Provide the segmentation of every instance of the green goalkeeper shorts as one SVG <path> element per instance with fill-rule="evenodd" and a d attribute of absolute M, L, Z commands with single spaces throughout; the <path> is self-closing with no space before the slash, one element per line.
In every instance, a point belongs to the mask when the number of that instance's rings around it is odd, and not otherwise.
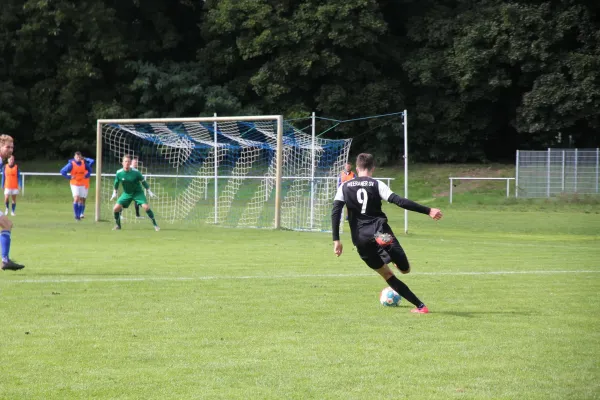
<path fill-rule="evenodd" d="M 147 199 L 144 193 L 142 192 L 137 192 L 133 194 L 122 193 L 116 202 L 124 208 L 128 208 L 132 201 L 134 201 L 138 204 L 140 205 L 147 204 Z"/>

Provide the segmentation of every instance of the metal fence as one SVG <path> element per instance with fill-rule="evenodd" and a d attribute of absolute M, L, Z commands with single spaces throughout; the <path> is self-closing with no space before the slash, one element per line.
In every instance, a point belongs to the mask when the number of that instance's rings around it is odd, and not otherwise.
<path fill-rule="evenodd" d="M 502 180 L 506 181 L 506 197 L 508 198 L 510 195 L 510 181 L 516 179 L 512 177 L 503 178 L 505 177 L 449 177 L 450 182 L 449 195 L 449 203 L 453 203 L 453 189 L 455 180 L 485 180 L 489 181 L 490 180 L 497 181 Z"/>
<path fill-rule="evenodd" d="M 599 194 L 600 149 L 549 149 L 545 151 L 517 151 L 516 158 L 516 197 L 538 198 L 570 193 L 587 194 Z"/>

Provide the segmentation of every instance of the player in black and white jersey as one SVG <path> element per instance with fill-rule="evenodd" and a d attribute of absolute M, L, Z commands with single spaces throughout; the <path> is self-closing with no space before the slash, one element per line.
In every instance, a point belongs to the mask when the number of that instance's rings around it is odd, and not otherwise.
<path fill-rule="evenodd" d="M 403 274 L 410 272 L 410 266 L 406 255 L 387 222 L 387 217 L 381 208 L 382 200 L 388 201 L 408 210 L 429 215 L 434 221 L 443 218 L 440 209 L 426 207 L 393 193 L 389 187 L 382 182 L 371 178 L 374 170 L 374 160 L 372 154 L 362 153 L 357 156 L 356 166 L 358 177 L 345 183 L 339 187 L 335 197 L 332 213 L 332 226 L 334 246 L 334 253 L 339 257 L 342 253 L 343 248 L 339 234 L 340 217 L 345 204 L 347 207 L 352 241 L 363 261 L 382 276 L 385 281 L 401 296 L 417 307 L 410 312 L 421 313 L 429 313 L 428 308 L 408 287 L 393 274 L 387 263 L 391 260 Z"/>

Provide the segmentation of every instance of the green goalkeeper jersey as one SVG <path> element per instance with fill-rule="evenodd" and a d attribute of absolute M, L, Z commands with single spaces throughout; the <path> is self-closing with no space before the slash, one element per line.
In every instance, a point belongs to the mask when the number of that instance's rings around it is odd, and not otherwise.
<path fill-rule="evenodd" d="M 115 177 L 114 184 L 114 189 L 117 190 L 120 183 L 122 184 L 124 193 L 131 195 L 139 193 L 143 193 L 142 185 L 147 190 L 149 186 L 142 174 L 138 170 L 131 168 L 128 172 L 123 169 L 118 170 Z"/>

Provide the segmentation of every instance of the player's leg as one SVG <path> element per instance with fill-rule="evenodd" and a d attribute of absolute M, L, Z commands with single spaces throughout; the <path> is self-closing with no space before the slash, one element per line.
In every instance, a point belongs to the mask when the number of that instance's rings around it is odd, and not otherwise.
<path fill-rule="evenodd" d="M 155 216 L 148 203 L 145 195 L 142 191 L 142 193 L 138 193 L 134 195 L 134 199 L 136 203 L 140 204 L 140 206 L 144 209 L 148 216 L 151 220 L 156 231 L 159 231 L 160 229 L 156 222 L 155 217 Z"/>
<path fill-rule="evenodd" d="M 17 195 L 16 194 L 12 194 L 12 213 L 11 211 L 12 216 L 15 216 L 16 214 L 16 199 Z"/>
<path fill-rule="evenodd" d="M 403 249 L 388 224 L 383 224 L 381 228 L 379 233 L 384 233 L 390 235 L 391 239 L 390 243 L 387 245 L 379 245 L 381 250 L 380 252 L 388 255 L 387 261 L 383 256 L 382 259 L 386 264 L 392 261 L 402 274 L 406 274 L 410 272 L 410 265 L 407 257 Z"/>
<path fill-rule="evenodd" d="M 80 218 L 82 219 L 86 218 L 84 216 L 86 202 L 86 198 L 80 198 Z"/>
<path fill-rule="evenodd" d="M 84 219 L 84 215 L 86 203 L 87 196 L 88 192 L 88 188 L 87 188 L 84 186 L 81 192 L 80 201 L 80 218 L 83 219 Z"/>
<path fill-rule="evenodd" d="M 122 205 L 118 203 L 117 202 L 113 208 L 115 222 L 116 224 L 113 230 L 120 230 L 121 228 L 120 214 L 123 209 Z"/>
<path fill-rule="evenodd" d="M 372 241 L 356 247 L 361 258 L 369 267 L 377 272 L 386 282 L 394 290 L 402 297 L 417 307 L 410 312 L 428 313 L 428 310 L 424 303 L 413 293 L 407 285 L 396 277 L 388 266 L 382 263 L 381 254 L 379 247 L 374 241 Z"/>
<path fill-rule="evenodd" d="M 80 208 L 79 204 L 80 192 L 80 186 L 78 186 L 71 184 L 71 188 L 73 199 L 73 209 L 75 218 L 78 222 L 80 219 Z"/>
<path fill-rule="evenodd" d="M 2 270 L 19 270 L 25 267 L 12 261 L 9 257 L 11 241 L 11 233 L 13 225 L 11 221 L 4 215 L 0 215 L 0 226 L 1 230 L 0 235 L 0 242 L 2 261 Z"/>
<path fill-rule="evenodd" d="M 5 210 L 4 214 L 8 214 L 9 210 L 9 189 L 5 189 L 4 193 L 5 195 Z"/>
<path fill-rule="evenodd" d="M 388 254 L 391 261 L 398 269 L 402 274 L 408 274 L 411 270 L 409 261 L 403 249 L 395 237 L 393 241 L 389 246 L 383 247 L 383 250 Z"/>
<path fill-rule="evenodd" d="M 113 209 L 114 217 L 116 224 L 113 230 L 121 230 L 121 213 L 124 208 L 128 208 L 132 201 L 134 201 L 133 197 L 126 193 L 122 193 L 118 199 Z"/>
<path fill-rule="evenodd" d="M 160 230 L 159 226 L 157 225 L 153 211 L 152 211 L 147 203 L 144 203 L 140 205 L 146 212 L 148 216 L 151 220 L 153 224 L 155 230 L 158 231 Z"/>
<path fill-rule="evenodd" d="M 140 205 L 136 202 L 134 202 L 134 203 L 136 218 L 141 218 L 140 213 Z"/>

